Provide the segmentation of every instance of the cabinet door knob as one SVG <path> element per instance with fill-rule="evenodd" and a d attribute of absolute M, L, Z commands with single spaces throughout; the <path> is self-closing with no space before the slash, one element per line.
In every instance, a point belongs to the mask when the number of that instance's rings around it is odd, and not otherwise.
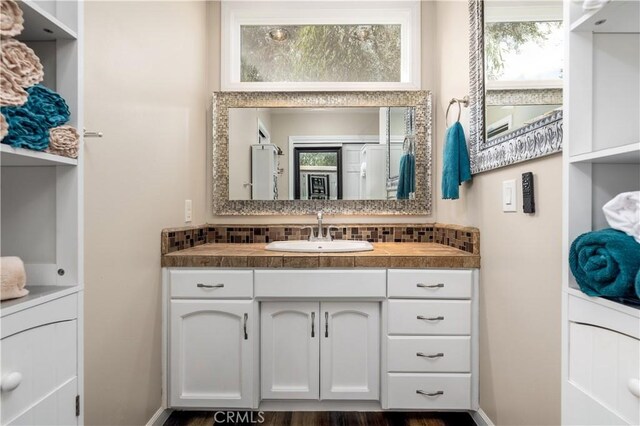
<path fill-rule="evenodd" d="M 417 318 L 418 320 L 435 321 L 440 321 L 445 319 L 444 316 L 431 317 L 427 317 L 420 315 L 418 315 Z"/>
<path fill-rule="evenodd" d="M 444 287 L 444 283 L 431 284 L 417 283 L 417 287 L 422 288 L 442 288 Z"/>
<path fill-rule="evenodd" d="M 311 322 L 312 320 L 311 327 L 311 337 L 314 338 L 315 336 L 315 312 L 312 312 L 311 315 Z"/>
<path fill-rule="evenodd" d="M 425 354 L 421 352 L 419 352 L 415 355 L 419 357 L 430 358 L 437 358 L 444 357 L 444 353 L 430 354 Z"/>
<path fill-rule="evenodd" d="M 2 376 L 0 384 L 0 390 L 3 392 L 9 392 L 14 390 L 21 384 L 22 378 L 22 374 L 18 372 L 11 372 L 13 373 L 8 373 Z"/>
<path fill-rule="evenodd" d="M 223 288 L 224 286 L 224 284 L 216 284 L 210 285 L 201 283 L 197 283 L 197 287 L 200 288 Z"/>
<path fill-rule="evenodd" d="M 635 396 L 635 397 L 640 398 L 640 379 L 629 379 L 628 384 L 629 391 Z"/>
<path fill-rule="evenodd" d="M 426 392 L 422 390 L 416 390 L 416 393 L 422 395 L 432 397 L 442 395 L 445 393 L 442 391 L 430 392 Z"/>

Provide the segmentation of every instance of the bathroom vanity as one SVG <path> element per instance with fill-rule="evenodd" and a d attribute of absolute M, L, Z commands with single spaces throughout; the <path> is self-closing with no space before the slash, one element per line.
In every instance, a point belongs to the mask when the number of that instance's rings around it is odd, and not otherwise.
<path fill-rule="evenodd" d="M 374 243 L 374 250 L 360 253 L 299 253 L 267 252 L 264 244 L 205 244 L 163 255 L 163 329 L 164 403 L 167 408 L 184 409 L 338 410 L 478 410 L 478 297 L 479 255 L 437 243 Z"/>

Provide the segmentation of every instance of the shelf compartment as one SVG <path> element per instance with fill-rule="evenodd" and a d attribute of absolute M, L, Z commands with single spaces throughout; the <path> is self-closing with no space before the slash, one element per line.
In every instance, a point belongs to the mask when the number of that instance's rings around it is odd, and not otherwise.
<path fill-rule="evenodd" d="M 569 163 L 579 163 L 624 164 L 640 164 L 640 142 L 621 146 L 580 154 L 569 156 Z"/>
<path fill-rule="evenodd" d="M 41 7 L 32 0 L 23 0 L 18 3 L 23 12 L 24 18 L 24 31 L 16 38 L 23 41 L 39 41 L 64 40 L 73 40 L 77 39 L 77 33 L 64 23 Z"/>
<path fill-rule="evenodd" d="M 59 166 L 63 165 L 72 166 L 76 166 L 78 163 L 77 159 L 69 158 L 44 152 L 31 150 L 22 148 L 15 148 L 5 144 L 0 144 L 0 166 L 16 166 L 20 167 L 39 166 Z"/>
<path fill-rule="evenodd" d="M 27 285 L 25 288 L 29 290 L 29 294 L 21 298 L 7 300 L 0 302 L 0 306 L 1 316 L 4 317 L 34 306 L 36 306 L 71 294 L 76 293 L 80 290 L 80 286 L 37 285 L 31 286 Z"/>
<path fill-rule="evenodd" d="M 617 33 L 635 33 L 640 32 L 640 2 L 629 0 L 611 0 L 598 9 L 587 11 L 579 18 L 574 21 L 571 25 L 571 31 L 576 32 Z M 599 26 L 595 24 L 604 20 Z"/>

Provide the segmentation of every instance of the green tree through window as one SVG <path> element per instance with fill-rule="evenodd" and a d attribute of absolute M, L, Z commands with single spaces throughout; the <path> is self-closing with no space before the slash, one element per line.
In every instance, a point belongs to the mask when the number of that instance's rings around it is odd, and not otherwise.
<path fill-rule="evenodd" d="M 331 82 L 399 82 L 401 78 L 401 25 L 295 25 L 285 27 L 288 33 L 288 38 L 280 42 L 272 40 L 268 34 L 275 26 L 241 26 L 241 81 L 252 82 L 294 82 L 298 81 Z"/>

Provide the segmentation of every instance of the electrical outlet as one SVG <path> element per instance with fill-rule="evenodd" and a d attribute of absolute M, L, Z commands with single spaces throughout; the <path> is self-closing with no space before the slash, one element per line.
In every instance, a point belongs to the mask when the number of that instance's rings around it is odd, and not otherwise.
<path fill-rule="evenodd" d="M 185 222 L 187 222 L 187 223 L 192 221 L 192 200 L 185 200 L 184 211 Z"/>
<path fill-rule="evenodd" d="M 509 180 L 507 181 L 503 181 L 502 186 L 502 202 L 503 212 L 517 212 L 516 203 L 516 180 Z"/>

